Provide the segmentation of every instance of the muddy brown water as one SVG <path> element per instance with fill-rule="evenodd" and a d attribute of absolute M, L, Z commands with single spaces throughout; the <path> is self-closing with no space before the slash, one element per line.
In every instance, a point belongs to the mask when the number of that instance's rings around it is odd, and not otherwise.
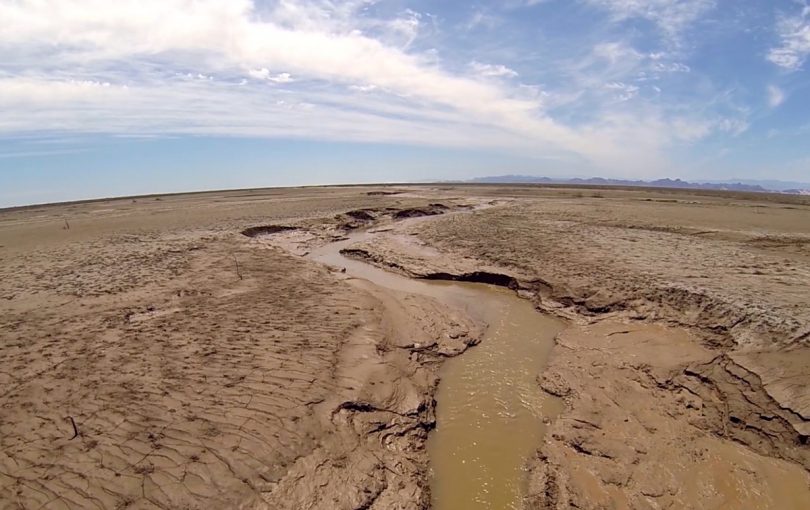
<path fill-rule="evenodd" d="M 484 284 L 410 279 L 341 255 L 340 250 L 375 235 L 371 233 L 357 233 L 346 240 L 332 243 L 312 252 L 308 257 L 322 263 L 345 268 L 348 275 L 366 280 L 385 288 L 433 297 L 443 303 L 462 309 L 489 326 L 481 343 L 459 356 L 445 361 L 440 372 L 441 380 L 436 397 L 437 428 L 430 434 L 428 442 L 431 470 L 432 507 L 436 510 L 520 509 L 526 477 L 523 468 L 527 459 L 541 444 L 547 421 L 562 410 L 559 400 L 547 395 L 539 388 L 536 378 L 546 365 L 554 337 L 564 326 L 560 320 L 538 313 L 529 301 L 519 298 L 513 291 Z"/>

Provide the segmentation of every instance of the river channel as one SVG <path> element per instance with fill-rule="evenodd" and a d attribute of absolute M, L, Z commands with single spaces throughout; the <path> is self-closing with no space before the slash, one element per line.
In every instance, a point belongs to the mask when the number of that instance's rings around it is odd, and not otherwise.
<path fill-rule="evenodd" d="M 436 428 L 431 432 L 428 442 L 431 470 L 432 509 L 439 510 L 518 509 L 525 491 L 525 475 L 523 468 L 527 459 L 541 445 L 548 421 L 560 412 L 562 403 L 542 392 L 536 378 L 545 368 L 555 335 L 565 326 L 561 320 L 537 312 L 529 301 L 518 297 L 512 290 L 487 284 L 411 279 L 344 256 L 339 251 L 357 242 L 373 238 L 373 232 L 359 232 L 345 240 L 331 243 L 310 253 L 309 258 L 322 263 L 345 268 L 348 275 L 364 279 L 384 288 L 429 296 L 444 304 L 465 310 L 472 317 L 486 324 L 487 330 L 480 344 L 445 362 L 440 371 L 441 380 L 436 397 Z"/>

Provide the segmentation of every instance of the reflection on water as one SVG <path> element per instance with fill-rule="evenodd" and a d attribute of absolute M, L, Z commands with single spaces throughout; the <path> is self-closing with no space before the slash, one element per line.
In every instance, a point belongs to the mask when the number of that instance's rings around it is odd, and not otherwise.
<path fill-rule="evenodd" d="M 437 428 L 431 433 L 428 443 L 431 465 L 432 507 L 437 510 L 510 509 L 519 508 L 525 479 L 522 469 L 527 458 L 540 446 L 545 429 L 544 418 L 556 415 L 560 409 L 559 401 L 546 395 L 539 389 L 536 378 L 545 365 L 556 334 L 563 326 L 560 321 L 537 313 L 530 302 L 519 298 L 511 291 L 482 284 L 412 280 L 342 256 L 338 250 L 374 234 L 358 234 L 348 240 L 330 244 L 309 254 L 313 260 L 346 268 L 347 274 L 368 280 L 383 287 L 434 297 L 441 302 L 464 309 L 472 316 L 484 321 L 489 327 L 481 344 L 458 357 L 447 360 L 441 370 L 441 381 L 437 395 Z"/>

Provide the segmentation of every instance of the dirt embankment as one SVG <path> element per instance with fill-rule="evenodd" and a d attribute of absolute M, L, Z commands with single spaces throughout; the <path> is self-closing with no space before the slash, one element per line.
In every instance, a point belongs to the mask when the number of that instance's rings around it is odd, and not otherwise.
<path fill-rule="evenodd" d="M 599 198 L 584 206 L 582 200 L 558 202 L 524 200 L 518 205 L 437 219 L 354 248 L 350 255 L 417 277 L 475 278 L 514 287 L 544 310 L 570 318 L 577 325 L 561 336 L 550 366 L 539 382 L 546 390 L 565 397 L 570 408 L 553 427 L 548 443 L 532 466 L 533 506 L 594 508 L 614 504 L 638 508 L 663 506 L 797 508 L 810 497 L 808 482 L 810 418 L 810 317 L 805 306 L 810 273 L 810 259 L 801 247 L 810 233 L 801 229 L 810 212 L 795 207 L 787 210 L 778 205 L 673 201 L 660 211 L 660 204 L 618 200 L 613 202 Z M 658 331 L 641 326 L 660 323 L 676 329 Z M 769 221 L 760 217 L 762 207 L 775 208 Z M 779 243 L 762 243 L 762 238 L 783 240 Z"/>
<path fill-rule="evenodd" d="M 168 198 L 141 206 L 130 202 L 69 205 L 70 230 L 63 225 L 64 208 L 46 208 L 29 217 L 19 211 L 0 218 L 0 333 L 0 507 L 5 508 L 328 508 L 427 508 L 425 439 L 433 423 L 435 372 L 442 357 L 459 353 L 479 339 L 480 327 L 458 312 L 441 307 L 431 300 L 377 292 L 309 261 L 263 245 L 262 235 L 293 235 L 298 229 L 261 227 L 304 223 L 326 215 L 331 218 L 358 207 L 429 208 L 428 202 L 410 197 L 367 196 L 362 189 L 315 200 L 303 191 L 265 197 L 261 205 L 244 205 L 262 196 L 208 196 L 189 208 L 186 197 Z"/>

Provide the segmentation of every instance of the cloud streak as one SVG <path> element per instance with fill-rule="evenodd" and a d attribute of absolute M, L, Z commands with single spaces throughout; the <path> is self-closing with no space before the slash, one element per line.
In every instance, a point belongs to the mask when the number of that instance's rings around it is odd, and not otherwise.
<path fill-rule="evenodd" d="M 54 48 L 60 62 L 96 70 L 97 74 L 121 61 L 145 63 L 168 60 L 174 65 L 222 76 L 245 75 L 278 83 L 287 83 L 299 75 L 307 79 L 345 85 L 362 84 L 387 91 L 396 96 L 463 112 L 477 121 L 564 145 L 570 143 L 571 134 L 543 117 L 536 102 L 510 95 L 508 91 L 492 84 L 445 72 L 421 56 L 409 54 L 334 20 L 351 15 L 340 10 L 327 17 L 312 4 L 308 9 L 292 9 L 290 2 L 282 2 L 279 7 L 285 14 L 277 19 L 265 20 L 252 3 L 245 0 L 183 0 L 99 2 L 94 0 L 4 2 L 0 7 L 0 16 L 13 28 L 0 34 L 0 45 L 28 48 L 31 55 Z M 14 94 L 30 102 L 49 95 L 49 87 L 55 97 L 71 98 L 85 91 L 67 81 L 43 79 L 43 72 L 35 69 L 26 69 L 34 76 L 4 81 L 3 87 Z M 132 94 L 138 94 L 141 88 L 133 87 Z M 167 87 L 177 87 L 177 83 L 166 83 Z"/>
<path fill-rule="evenodd" d="M 786 99 L 784 91 L 778 87 L 774 85 L 770 85 L 767 89 L 768 99 L 768 103 L 771 108 L 775 108 L 781 105 L 784 101 Z"/>
<path fill-rule="evenodd" d="M 639 50 L 623 38 L 606 39 L 574 57 L 549 57 L 543 65 L 552 68 L 556 84 L 533 79 L 531 71 L 496 53 L 447 58 L 461 51 L 431 45 L 443 35 L 425 36 L 427 19 L 434 24 L 436 16 L 382 1 L 279 0 L 260 3 L 245 0 L 0 0 L 0 109 L 0 134 L 62 132 L 149 135 L 173 134 L 297 138 L 492 148 L 580 163 L 585 160 L 595 168 L 643 174 L 666 166 L 668 149 L 719 133 L 740 134 L 748 126 L 743 114 L 699 111 L 686 101 L 661 102 L 669 76 L 693 74 L 692 68 L 666 51 Z M 581 0 L 614 23 L 636 18 L 650 21 L 667 41 L 675 39 L 715 4 L 710 0 Z M 509 7 L 512 11 L 533 3 L 531 11 L 548 7 L 553 2 L 520 2 Z M 797 54 L 802 46 L 784 44 Z"/>
<path fill-rule="evenodd" d="M 666 36 L 674 38 L 679 36 L 684 29 L 697 20 L 705 13 L 715 6 L 715 0 L 584 0 L 589 3 L 607 10 L 613 15 L 615 20 L 621 21 L 636 18 L 645 19 L 655 24 Z"/>
<path fill-rule="evenodd" d="M 776 29 L 781 44 L 769 50 L 767 59 L 774 64 L 790 71 L 796 71 L 801 68 L 810 52 L 810 6 L 805 4 L 798 14 L 780 16 Z"/>

